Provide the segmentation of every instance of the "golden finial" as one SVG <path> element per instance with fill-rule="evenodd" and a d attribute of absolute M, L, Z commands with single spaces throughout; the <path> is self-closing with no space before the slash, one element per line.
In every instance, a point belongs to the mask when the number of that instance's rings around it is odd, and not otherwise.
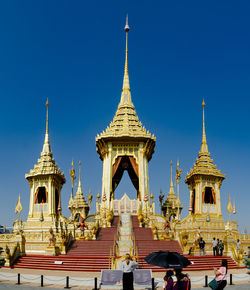
<path fill-rule="evenodd" d="M 208 148 L 206 139 L 205 124 L 205 103 L 204 98 L 202 103 L 203 111 L 203 128 L 202 139 L 202 143 L 200 152 L 203 153 L 208 153 Z"/>
<path fill-rule="evenodd" d="M 180 162 L 179 164 L 179 160 L 177 160 L 176 176 L 176 180 L 178 185 L 181 178 L 182 169 L 179 168 Z"/>
<path fill-rule="evenodd" d="M 233 208 L 232 213 L 235 214 L 236 214 L 236 211 L 235 200 L 233 202 Z"/>
<path fill-rule="evenodd" d="M 126 24 L 124 29 L 126 33 L 126 45 L 125 58 L 125 62 L 124 75 L 123 82 L 122 95 L 121 102 L 127 102 L 125 103 L 131 102 L 130 87 L 129 81 L 128 66 L 128 33 L 130 29 L 128 23 L 128 16 L 127 14 L 126 20 Z M 124 93 L 127 92 L 127 94 Z"/>
<path fill-rule="evenodd" d="M 205 104 L 206 105 L 204 100 L 203 98 L 202 107 L 205 108 Z"/>
<path fill-rule="evenodd" d="M 128 13 L 126 16 L 126 22 L 125 29 L 124 27 L 125 32 L 129 32 L 130 28 L 128 24 Z"/>
<path fill-rule="evenodd" d="M 104 193 L 102 199 L 102 200 L 104 203 L 107 199 L 105 191 L 105 190 L 104 188 Z"/>
<path fill-rule="evenodd" d="M 47 108 L 46 113 L 46 128 L 45 139 L 43 147 L 43 153 L 50 153 L 51 151 L 49 141 L 49 136 L 48 121 L 49 123 L 48 119 L 49 117 L 48 112 L 49 102 L 47 98 L 46 105 Z"/>
<path fill-rule="evenodd" d="M 73 200 L 73 194 L 74 180 L 76 179 L 74 165 L 74 161 L 72 158 L 72 169 L 70 169 L 70 173 L 72 185 L 72 190 L 71 197 Z"/>
<path fill-rule="evenodd" d="M 19 216 L 19 220 L 20 218 L 20 214 L 22 210 L 22 206 L 20 198 L 20 194 L 19 193 L 19 198 L 17 204 L 16 202 L 15 214 L 16 212 Z"/>
<path fill-rule="evenodd" d="M 228 203 L 227 208 L 228 213 L 231 214 L 233 210 L 233 209 L 230 196 L 229 194 L 229 199 Z"/>
<path fill-rule="evenodd" d="M 176 176 L 177 186 L 178 203 L 180 203 L 179 194 L 179 184 L 181 177 L 182 170 L 179 168 L 179 160 L 177 160 Z"/>
<path fill-rule="evenodd" d="M 90 188 L 89 190 L 89 195 L 87 195 L 87 197 L 89 201 L 89 207 L 91 207 L 91 205 L 93 197 L 91 194 L 92 192 Z"/>
<path fill-rule="evenodd" d="M 227 207 L 227 210 L 229 214 L 229 222 L 230 220 L 231 214 L 233 211 L 233 207 L 231 201 L 230 195 L 229 194 L 229 199 Z"/>

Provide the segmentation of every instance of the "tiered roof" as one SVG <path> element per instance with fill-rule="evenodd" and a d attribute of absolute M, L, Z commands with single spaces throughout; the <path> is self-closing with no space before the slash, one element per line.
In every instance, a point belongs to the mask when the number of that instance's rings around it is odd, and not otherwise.
<path fill-rule="evenodd" d="M 96 140 L 97 148 L 100 155 L 99 149 L 101 142 L 107 140 L 112 140 L 120 138 L 134 138 L 146 140 L 149 140 L 155 144 L 156 139 L 155 136 L 150 134 L 142 125 L 136 113 L 132 100 L 130 88 L 128 69 L 128 35 L 129 27 L 127 22 L 125 27 L 126 35 L 126 48 L 125 65 L 124 72 L 123 85 L 120 102 L 112 122 L 110 124 L 103 133 L 97 135 Z"/>
<path fill-rule="evenodd" d="M 35 176 L 44 175 L 56 175 L 60 178 L 62 183 L 66 182 L 64 174 L 62 173 L 55 162 L 50 146 L 49 138 L 48 121 L 48 110 L 49 104 L 48 99 L 46 103 L 47 109 L 46 128 L 45 139 L 42 152 L 41 151 L 41 156 L 38 160 L 37 164 L 34 165 L 34 169 L 31 169 L 29 173 L 25 175 L 25 178 L 29 179 Z"/>
<path fill-rule="evenodd" d="M 216 166 L 213 162 L 213 159 L 210 158 L 210 153 L 208 150 L 205 128 L 205 115 L 204 111 L 205 105 L 204 99 L 202 104 L 203 110 L 203 128 L 202 141 L 201 148 L 195 163 L 193 167 L 189 173 L 187 175 L 185 181 L 186 183 L 190 183 L 191 179 L 196 175 L 205 175 L 217 177 L 223 179 L 221 180 L 225 179 L 226 175 L 221 173 L 221 172 Z"/>

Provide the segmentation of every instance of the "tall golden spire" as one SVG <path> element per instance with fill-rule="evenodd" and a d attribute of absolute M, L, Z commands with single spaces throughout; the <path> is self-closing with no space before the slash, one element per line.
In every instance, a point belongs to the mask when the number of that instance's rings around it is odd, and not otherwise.
<path fill-rule="evenodd" d="M 129 25 L 128 24 L 128 16 L 127 14 L 126 20 L 126 24 L 124 28 L 124 29 L 126 33 L 126 42 L 125 59 L 124 76 L 123 81 L 123 85 L 121 97 L 120 105 L 127 104 L 129 104 L 133 106 L 131 98 L 130 87 L 129 79 L 128 66 L 128 33 L 130 29 Z"/>
<path fill-rule="evenodd" d="M 43 146 L 43 150 L 42 150 L 40 158 L 39 157 L 38 162 L 34 167 L 34 169 L 31 169 L 29 173 L 24 176 L 28 179 L 28 180 L 38 175 L 46 175 L 53 174 L 58 176 L 63 184 L 64 184 L 66 180 L 64 175 L 58 167 L 53 156 L 50 146 L 49 137 L 49 122 L 48 118 L 49 116 L 48 112 L 49 102 L 47 98 L 46 105 L 47 109 L 46 116 L 46 127 L 45 138 Z"/>
<path fill-rule="evenodd" d="M 202 139 L 202 143 L 200 153 L 208 153 L 208 148 L 206 139 L 205 124 L 205 105 L 204 98 L 202 103 L 203 111 L 203 128 Z"/>
<path fill-rule="evenodd" d="M 128 23 L 128 15 L 126 19 L 126 24 L 124 29 L 126 34 L 125 66 L 124 69 L 123 85 L 119 104 L 114 117 L 112 121 L 108 127 L 102 133 L 97 135 L 96 140 L 97 150 L 102 161 L 104 156 L 102 152 L 104 152 L 102 148 L 105 146 L 105 140 L 117 140 L 117 138 L 132 138 L 135 140 L 143 139 L 145 141 L 147 140 L 149 147 L 148 155 L 148 159 L 150 160 L 154 151 L 156 139 L 154 135 L 150 134 L 142 124 L 139 120 L 134 107 L 132 100 L 130 89 L 129 77 L 128 70 L 128 33 L 130 29 Z"/>
<path fill-rule="evenodd" d="M 208 150 L 205 128 L 205 104 L 204 99 L 202 103 L 203 111 L 203 124 L 202 141 L 201 148 L 195 163 L 193 167 L 189 173 L 187 175 L 185 179 L 185 183 L 190 184 L 190 182 L 194 181 L 193 177 L 196 175 L 206 175 L 215 176 L 221 179 L 222 180 L 224 180 L 226 176 L 223 174 L 221 172 L 216 166 L 213 162 L 213 159 L 210 158 L 210 153 Z"/>
<path fill-rule="evenodd" d="M 172 160 L 170 164 L 171 166 L 171 179 L 170 184 L 169 195 L 175 195 L 173 183 L 172 168 L 172 164 L 173 166 Z"/>
<path fill-rule="evenodd" d="M 77 193 L 75 194 L 80 195 L 78 194 L 83 195 L 81 183 L 81 161 L 79 161 L 79 180 L 77 192 Z"/>
<path fill-rule="evenodd" d="M 46 127 L 45 140 L 44 142 L 42 154 L 44 155 L 45 154 L 49 154 L 47 153 L 51 154 L 51 150 L 49 140 L 49 136 L 48 121 L 48 112 L 49 102 L 47 98 L 46 105 L 47 109 L 46 118 Z"/>

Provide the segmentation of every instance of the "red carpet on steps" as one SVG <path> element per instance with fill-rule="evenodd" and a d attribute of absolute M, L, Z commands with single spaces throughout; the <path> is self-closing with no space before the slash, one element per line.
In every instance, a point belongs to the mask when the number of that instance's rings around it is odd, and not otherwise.
<path fill-rule="evenodd" d="M 135 235 L 136 245 L 138 249 L 139 263 L 139 267 L 143 269 L 152 269 L 153 272 L 165 272 L 166 270 L 162 268 L 156 267 L 149 265 L 144 261 L 144 257 L 152 252 L 156 252 L 161 250 L 164 251 L 168 250 L 169 251 L 173 251 L 182 254 L 182 250 L 178 241 L 159 241 L 153 239 L 153 235 L 151 229 L 143 228 L 139 228 L 139 222 L 137 216 L 133 216 L 132 219 L 133 230 Z M 222 258 L 227 259 L 229 269 L 236 269 L 240 267 L 236 264 L 231 257 L 224 257 L 207 255 L 202 257 L 196 256 L 185 256 L 194 263 L 184 270 L 189 271 L 212 270 L 214 266 L 216 267 L 220 266 Z"/>
<path fill-rule="evenodd" d="M 53 256 L 35 255 L 29 255 L 21 257 L 18 262 L 14 266 L 14 268 L 44 269 L 49 270 L 81 271 L 85 271 L 94 272 L 109 268 L 109 264 L 110 248 L 112 248 L 114 243 L 114 237 L 117 231 L 117 226 L 119 221 L 119 217 L 114 217 L 112 227 L 108 228 L 101 228 L 95 241 L 75 241 L 71 248 L 66 255 Z M 62 262 L 62 264 L 55 264 L 55 262 Z"/>
<path fill-rule="evenodd" d="M 114 241 L 114 237 L 117 231 L 117 226 L 119 221 L 119 217 L 115 217 L 111 228 L 101 228 L 95 241 L 76 241 L 66 255 L 53 256 L 29 255 L 23 257 L 13 266 L 16 268 L 41 269 L 52 270 L 79 271 L 85 271 L 94 272 L 109 268 L 109 262 L 110 250 L 113 246 Z M 164 250 L 174 251 L 182 254 L 182 250 L 178 242 L 179 241 L 158 241 L 153 239 L 153 235 L 151 229 L 145 228 L 140 228 L 137 216 L 132 216 L 132 224 L 139 256 L 139 267 L 143 269 L 152 269 L 153 272 L 165 272 L 165 269 L 160 268 L 148 265 L 144 260 L 144 257 L 148 255 L 149 253 Z M 206 270 L 213 270 L 213 266 L 219 266 L 221 262 L 222 257 L 208 256 L 201 257 L 187 256 L 194 264 L 189 266 L 185 271 Z M 228 260 L 229 269 L 239 268 L 230 257 L 223 257 Z M 55 262 L 62 262 L 62 264 L 55 264 Z"/>

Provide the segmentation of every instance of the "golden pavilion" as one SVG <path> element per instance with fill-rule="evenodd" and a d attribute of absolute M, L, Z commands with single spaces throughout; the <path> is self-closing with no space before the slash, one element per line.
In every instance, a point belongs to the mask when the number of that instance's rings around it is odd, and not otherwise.
<path fill-rule="evenodd" d="M 133 246 L 136 238 L 130 231 L 130 217 L 138 217 L 138 227 L 152 230 L 154 240 L 167 242 L 176 241 L 180 244 L 183 253 L 197 255 L 199 239 L 203 237 L 206 242 L 206 253 L 212 253 L 212 240 L 215 236 L 225 242 L 225 254 L 233 257 L 236 262 L 242 264 L 243 256 L 250 244 L 250 235 L 238 233 L 237 221 L 225 221 L 221 212 L 221 207 L 226 205 L 221 204 L 220 189 L 223 181 L 226 177 L 216 166 L 208 149 L 205 126 L 205 102 L 202 103 L 203 113 L 203 123 L 201 147 L 198 156 L 193 167 L 184 179 L 189 191 L 189 201 L 188 216 L 181 218 L 182 205 L 179 192 L 179 184 L 182 171 L 179 167 L 179 161 L 176 169 L 177 195 L 175 192 L 173 180 L 173 165 L 171 161 L 170 188 L 166 200 L 160 195 L 161 213 L 157 213 L 155 207 L 155 200 L 156 194 L 149 194 L 149 163 L 155 150 L 156 137 L 143 126 L 138 117 L 132 99 L 130 87 L 128 65 L 128 37 L 129 27 L 127 19 L 125 28 L 126 40 L 124 78 L 120 100 L 114 118 L 104 131 L 96 136 L 95 140 L 97 152 L 103 165 L 101 194 L 94 194 L 96 200 L 95 205 L 96 209 L 94 214 L 89 215 L 92 202 L 92 195 L 83 196 L 81 178 L 81 163 L 79 163 L 79 179 L 77 191 L 74 196 L 75 167 L 73 161 L 70 176 L 72 184 L 72 191 L 69 195 L 69 201 L 68 208 L 70 212 L 69 218 L 62 215 L 61 192 L 66 180 L 64 173 L 58 168 L 52 153 L 49 140 L 49 102 L 47 102 L 45 138 L 41 154 L 33 169 L 25 176 L 30 186 L 30 197 L 28 218 L 25 222 L 19 218 L 14 222 L 12 234 L 0 234 L 0 246 L 5 249 L 6 265 L 13 265 L 17 257 L 33 254 L 44 255 L 65 255 L 75 241 L 82 241 L 95 242 L 100 231 L 111 229 L 115 218 L 119 216 L 123 223 L 117 226 L 124 227 L 113 235 L 121 235 L 127 241 L 119 244 L 124 246 L 129 245 L 128 250 L 135 249 L 130 253 L 136 256 L 136 250 Z M 138 195 L 132 200 L 125 194 L 120 200 L 116 198 L 115 191 L 123 175 L 126 170 Z M 20 198 L 16 210 L 19 214 L 22 209 Z M 241 249 L 237 251 L 237 239 L 241 239 Z M 230 201 L 227 208 L 230 214 L 233 210 Z M 122 239 L 117 238 L 116 247 Z M 115 254 L 114 248 L 110 255 Z M 119 251 L 124 252 L 120 246 Z"/>

